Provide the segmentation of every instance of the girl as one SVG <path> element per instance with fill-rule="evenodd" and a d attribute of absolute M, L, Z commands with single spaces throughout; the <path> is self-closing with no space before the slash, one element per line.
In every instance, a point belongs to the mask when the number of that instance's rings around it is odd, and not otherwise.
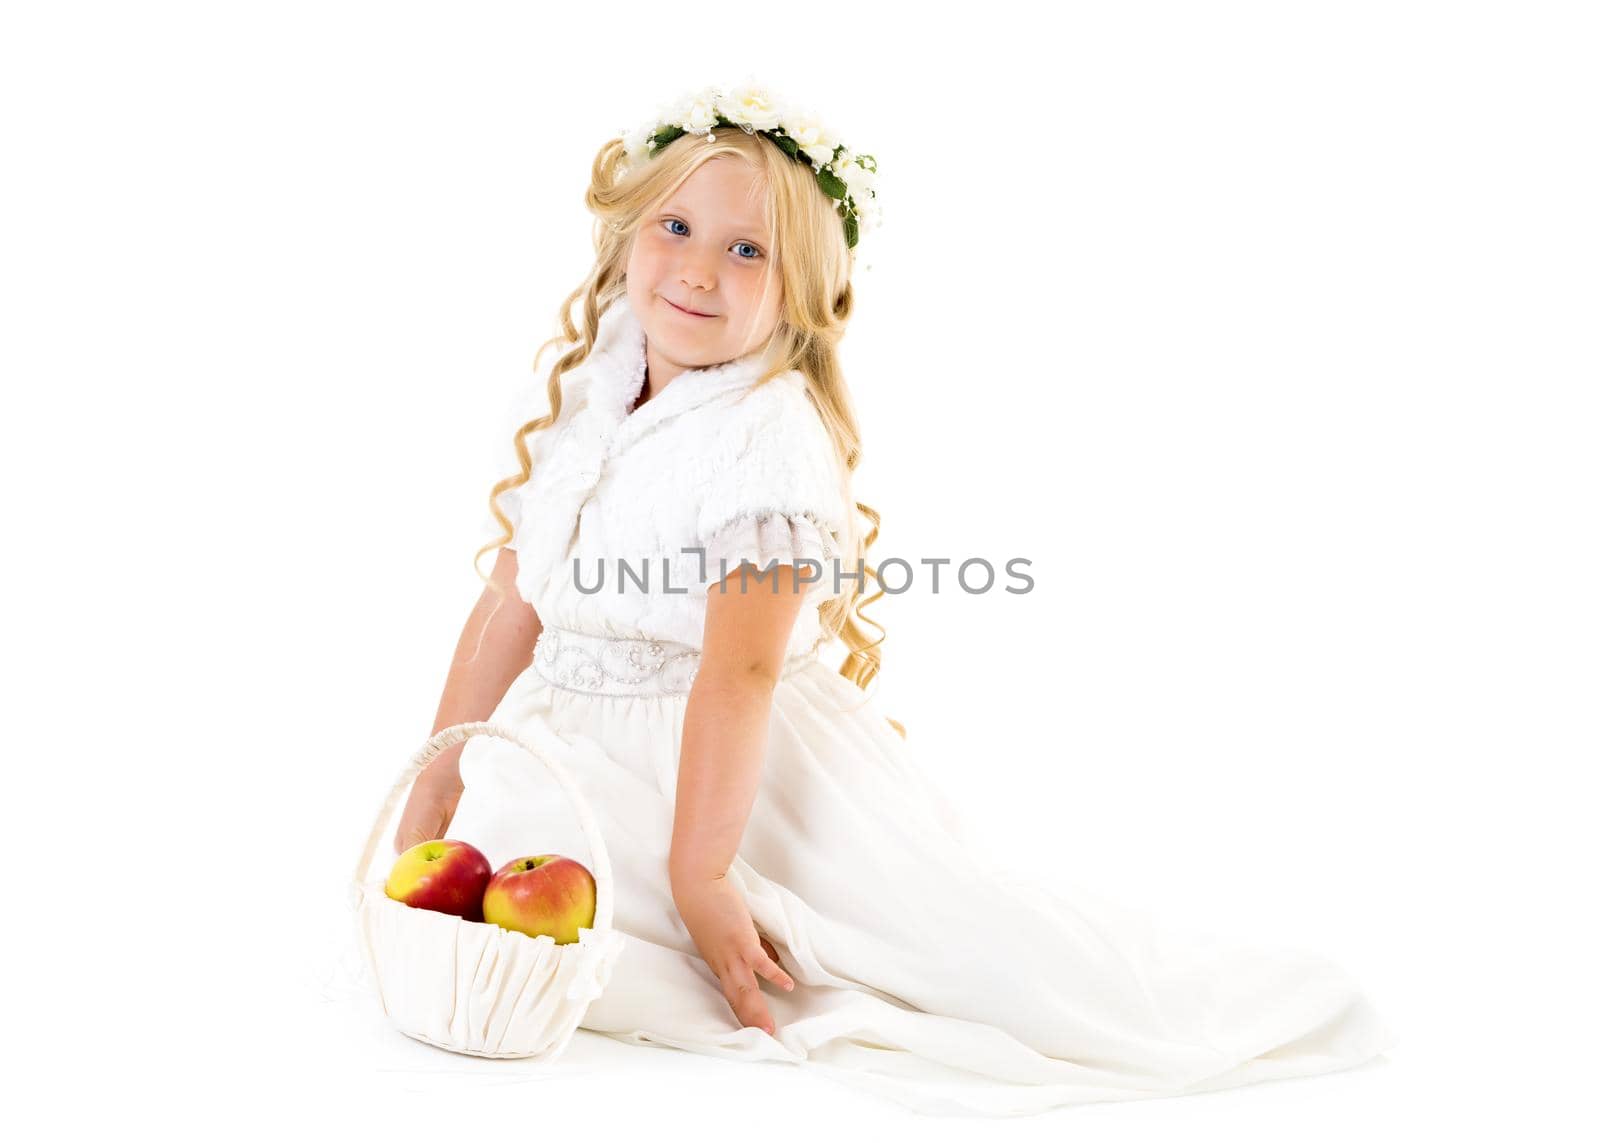
<path fill-rule="evenodd" d="M 867 694 L 880 654 L 859 624 L 877 515 L 849 492 L 862 443 L 836 350 L 851 313 L 854 244 L 876 218 L 872 157 L 853 153 L 816 122 L 748 88 L 702 93 L 599 151 L 585 201 L 598 219 L 595 268 L 562 309 L 566 348 L 547 380 L 548 413 L 518 424 L 508 475 L 489 496 L 500 533 L 492 575 L 462 634 L 434 728 L 474 720 L 543 725 L 572 750 L 570 769 L 594 808 L 613 860 L 616 926 L 628 943 L 582 1026 L 624 1040 L 731 1057 L 799 1062 L 922 1111 L 1014 1115 L 1080 1102 L 1170 1096 L 1354 1067 L 1393 1043 L 1375 1009 L 1338 966 L 1306 952 L 1241 948 L 1162 926 L 1080 889 L 1047 888 L 980 864 L 955 811 L 921 773 L 897 724 Z M 438 756 L 415 784 L 393 841 L 396 851 L 448 833 L 480 847 L 495 867 L 525 853 L 560 852 L 585 861 L 588 849 L 560 790 L 513 745 L 477 737 Z M 837 670 L 820 658 L 837 638 L 849 653 Z"/>

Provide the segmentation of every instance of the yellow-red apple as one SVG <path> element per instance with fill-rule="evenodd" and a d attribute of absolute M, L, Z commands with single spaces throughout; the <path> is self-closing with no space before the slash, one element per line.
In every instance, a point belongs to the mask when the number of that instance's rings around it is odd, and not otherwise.
<path fill-rule="evenodd" d="M 483 912 L 485 921 L 533 937 L 548 935 L 559 945 L 578 941 L 578 927 L 592 928 L 596 911 L 596 884 L 590 871 L 578 861 L 559 855 L 548 854 L 515 859 L 495 872 L 483 894 Z"/>
<path fill-rule="evenodd" d="M 410 906 L 446 913 L 481 922 L 484 892 L 491 878 L 491 866 L 486 856 L 474 846 L 460 840 L 439 839 L 421 842 L 409 848 L 396 859 L 385 886 L 386 896 Z"/>

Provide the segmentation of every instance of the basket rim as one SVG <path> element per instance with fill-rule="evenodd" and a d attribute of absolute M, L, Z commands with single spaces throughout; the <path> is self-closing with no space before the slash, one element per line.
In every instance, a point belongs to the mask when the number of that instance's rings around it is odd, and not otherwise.
<path fill-rule="evenodd" d="M 404 767 L 393 784 L 371 828 L 350 881 L 351 906 L 360 908 L 375 886 L 384 900 L 393 900 L 381 891 L 387 879 L 377 877 L 371 872 L 382 833 L 401 797 L 406 793 L 430 762 L 444 749 L 477 736 L 496 737 L 516 745 L 544 767 L 557 782 L 576 815 L 595 867 L 590 872 L 596 883 L 596 912 L 593 930 L 614 932 L 614 886 L 609 853 L 591 806 L 564 765 L 534 745 L 516 729 L 497 722 L 484 720 L 454 724 L 433 733 Z M 404 908 L 411 908 L 402 902 L 394 902 Z"/>

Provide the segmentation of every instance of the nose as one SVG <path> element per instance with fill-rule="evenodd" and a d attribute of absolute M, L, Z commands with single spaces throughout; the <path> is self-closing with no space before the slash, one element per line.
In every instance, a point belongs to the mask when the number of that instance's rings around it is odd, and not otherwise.
<path fill-rule="evenodd" d="M 708 292 L 714 289 L 716 282 L 713 253 L 696 250 L 692 250 L 684 254 L 680 269 L 680 281 L 688 291 Z"/>

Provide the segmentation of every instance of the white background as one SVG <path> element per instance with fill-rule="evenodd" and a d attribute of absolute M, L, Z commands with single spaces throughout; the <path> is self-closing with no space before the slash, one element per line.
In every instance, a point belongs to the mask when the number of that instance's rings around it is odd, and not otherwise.
<path fill-rule="evenodd" d="M 1078 1107 L 1014 1122 L 914 1121 L 930 1137 L 1088 1130 L 1098 1139 L 1407 1137 L 1431 1129 L 1571 1130 L 1594 1063 L 1593 800 L 1582 794 L 1597 752 L 1597 278 L 1596 38 L 1579 5 L 1419 3 L 714 8 L 326 3 L 8 6 L 0 31 L 7 574 L 8 818 L 10 1039 L 31 1054 L 13 1078 L 61 1124 L 159 1122 L 178 1135 L 302 1128 L 363 1138 L 525 1137 L 590 1130 L 873 1135 L 913 1121 L 898 1109 L 802 1072 L 621 1045 L 583 1031 L 552 1074 L 483 1068 L 403 1039 L 340 989 L 347 879 L 383 791 L 429 731 L 455 639 L 481 587 L 473 569 L 500 415 L 519 386 L 591 254 L 582 193 L 599 145 L 687 86 L 753 76 L 816 107 L 879 166 L 885 228 L 864 240 L 845 360 L 866 436 L 856 494 L 884 515 L 874 556 L 1032 559 L 1030 595 L 913 591 L 873 605 L 888 633 L 880 695 L 924 765 L 1001 855 L 1181 921 L 1328 953 L 1366 984 L 1402 1041 L 1386 1060 L 1353 1072 L 1180 1099 Z"/>

